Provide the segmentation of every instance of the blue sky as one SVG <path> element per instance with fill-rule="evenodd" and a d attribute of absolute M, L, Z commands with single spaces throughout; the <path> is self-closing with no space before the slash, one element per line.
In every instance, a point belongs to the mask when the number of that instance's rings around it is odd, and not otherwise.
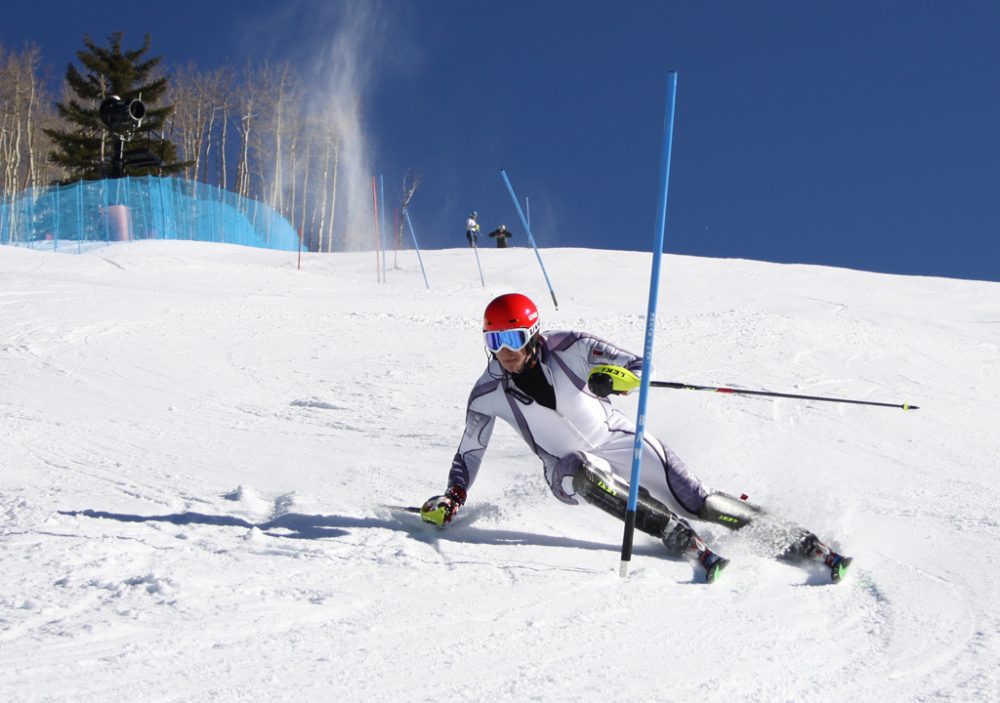
<path fill-rule="evenodd" d="M 665 249 L 671 253 L 819 264 L 894 273 L 1000 280 L 1000 2 L 669 2 L 388 0 L 349 3 L 346 11 L 364 19 L 358 59 L 365 128 L 375 169 L 391 188 L 408 166 L 425 175 L 410 211 L 424 247 L 462 246 L 465 215 L 478 209 L 484 232 L 506 223 L 521 246 L 526 239 L 498 173 L 505 168 L 521 198 L 530 197 L 533 231 L 540 246 L 580 246 L 641 250 L 653 243 L 667 71 L 679 72 L 677 112 Z M 342 24 L 344 4 L 305 0 L 284 2 L 178 2 L 120 5 L 49 2 L 43 14 L 24 4 L 6 9 L 0 40 L 9 49 L 36 42 L 58 78 L 81 45 L 84 31 L 100 41 L 115 30 L 126 32 L 125 46 L 137 46 L 147 30 L 153 37 L 152 53 L 175 65 L 195 59 L 203 69 L 258 58 L 287 58 L 322 76 L 322 57 Z"/>

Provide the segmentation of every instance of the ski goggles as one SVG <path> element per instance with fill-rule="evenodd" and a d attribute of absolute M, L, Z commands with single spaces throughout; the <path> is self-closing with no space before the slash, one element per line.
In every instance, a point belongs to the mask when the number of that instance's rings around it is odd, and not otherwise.
<path fill-rule="evenodd" d="M 513 329 L 500 331 L 488 331 L 484 332 L 485 345 L 489 351 L 496 353 L 505 347 L 512 351 L 517 352 L 524 348 L 530 341 L 536 329 L 517 328 Z"/>

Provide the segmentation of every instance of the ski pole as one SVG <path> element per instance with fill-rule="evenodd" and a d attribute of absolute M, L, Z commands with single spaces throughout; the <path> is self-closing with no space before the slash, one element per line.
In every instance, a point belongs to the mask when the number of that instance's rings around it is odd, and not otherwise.
<path fill-rule="evenodd" d="M 759 390 L 748 390 L 725 387 L 707 386 L 676 382 L 656 381 L 649 381 L 652 387 L 688 390 L 696 390 L 732 394 L 773 397 L 821 401 L 898 408 L 906 410 L 916 410 L 920 407 L 907 403 L 890 403 L 831 397 L 784 393 Z"/>

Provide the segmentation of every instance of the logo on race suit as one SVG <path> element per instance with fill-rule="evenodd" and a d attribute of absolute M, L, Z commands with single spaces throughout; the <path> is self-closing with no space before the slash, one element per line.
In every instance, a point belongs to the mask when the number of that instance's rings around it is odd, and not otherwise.
<path fill-rule="evenodd" d="M 511 384 L 506 390 L 507 393 L 512 396 L 522 404 L 529 405 L 533 403 L 535 400 Z"/>
<path fill-rule="evenodd" d="M 467 424 L 466 436 L 470 437 L 474 436 L 478 429 L 487 419 L 486 415 L 479 413 L 473 413 Z"/>

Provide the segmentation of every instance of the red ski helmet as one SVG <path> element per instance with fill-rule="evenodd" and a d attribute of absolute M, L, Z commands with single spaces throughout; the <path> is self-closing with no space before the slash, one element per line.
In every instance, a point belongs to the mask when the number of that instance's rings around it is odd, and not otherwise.
<path fill-rule="evenodd" d="M 505 346 L 514 351 L 518 351 L 528 345 L 540 329 L 539 315 L 535 304 L 527 297 L 521 294 L 513 293 L 499 296 L 489 303 L 484 312 L 483 329 L 487 349 L 495 353 Z"/>

